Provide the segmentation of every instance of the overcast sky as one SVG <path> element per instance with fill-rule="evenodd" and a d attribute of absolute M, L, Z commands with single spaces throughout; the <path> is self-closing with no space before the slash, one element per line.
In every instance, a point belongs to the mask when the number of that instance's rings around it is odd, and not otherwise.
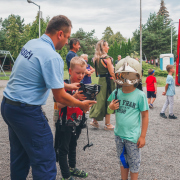
<path fill-rule="evenodd" d="M 40 6 L 43 14 L 43 18 L 46 18 L 48 16 L 51 18 L 56 15 L 62 14 L 67 16 L 72 22 L 73 26 L 72 33 L 75 33 L 79 28 L 83 28 L 84 31 L 88 32 L 95 29 L 95 36 L 99 39 L 104 35 L 102 34 L 107 26 L 111 27 L 115 34 L 118 30 L 125 38 L 130 38 L 133 36 L 133 32 L 139 27 L 140 23 L 140 0 L 78 0 L 31 0 Z M 0 15 L 3 19 L 8 17 L 8 15 L 13 14 L 21 16 L 25 20 L 25 24 L 33 22 L 38 11 L 38 7 L 33 4 L 29 4 L 26 0 L 0 0 Z M 145 24 L 150 14 L 151 13 L 158 12 L 160 5 L 161 0 L 142 0 L 142 23 Z M 173 21 L 178 23 L 180 16 L 180 0 L 164 0 L 166 6 L 168 11 L 169 11 L 170 17 Z M 175 25 L 176 29 L 179 25 L 176 23 Z"/>

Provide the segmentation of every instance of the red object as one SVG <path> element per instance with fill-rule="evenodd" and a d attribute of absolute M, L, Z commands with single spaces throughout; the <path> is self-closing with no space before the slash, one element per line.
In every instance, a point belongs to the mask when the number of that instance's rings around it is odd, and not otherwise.
<path fill-rule="evenodd" d="M 83 112 L 79 107 L 75 107 L 67 106 L 67 110 L 66 119 L 67 120 L 75 121 L 74 120 L 72 117 L 73 114 L 76 114 L 76 119 L 80 121 L 82 120 Z M 72 90 L 71 93 L 72 96 L 75 92 L 75 90 Z M 60 108 L 59 115 L 60 113 L 62 118 L 63 114 L 62 112 L 61 114 L 61 110 Z"/>
<path fill-rule="evenodd" d="M 146 85 L 147 83 L 146 88 L 147 86 L 147 91 L 155 91 L 154 83 L 156 83 L 157 82 L 155 77 L 153 76 L 148 76 L 146 79 Z"/>
<path fill-rule="evenodd" d="M 175 84 L 176 86 L 180 86 L 180 18 L 179 20 L 179 24 L 178 35 L 177 46 L 177 50 L 176 65 L 176 71 L 175 80 Z"/>

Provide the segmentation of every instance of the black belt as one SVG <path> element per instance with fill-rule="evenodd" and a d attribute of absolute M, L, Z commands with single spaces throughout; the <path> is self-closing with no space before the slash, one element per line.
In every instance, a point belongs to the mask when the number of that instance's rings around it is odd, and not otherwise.
<path fill-rule="evenodd" d="M 29 106 L 27 107 L 34 106 L 41 106 L 39 105 L 33 105 L 22 103 L 17 101 L 13 101 L 9 99 L 8 99 L 5 97 L 2 98 L 5 100 L 5 103 L 16 106 Z"/>

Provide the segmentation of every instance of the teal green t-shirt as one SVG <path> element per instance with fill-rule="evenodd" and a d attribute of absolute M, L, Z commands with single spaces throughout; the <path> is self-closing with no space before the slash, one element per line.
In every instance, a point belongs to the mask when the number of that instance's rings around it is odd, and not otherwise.
<path fill-rule="evenodd" d="M 135 89 L 133 92 L 129 93 L 123 93 L 121 89 L 118 89 L 117 99 L 120 100 L 120 104 L 119 109 L 118 108 L 115 112 L 116 118 L 116 123 L 114 131 L 115 135 L 120 137 L 120 138 L 128 140 L 132 142 L 137 143 L 141 133 L 141 127 L 140 129 L 141 121 L 141 111 L 145 111 L 149 109 L 148 102 L 147 104 L 147 99 L 144 92 L 139 90 L 140 89 Z M 114 90 L 111 94 L 108 99 L 108 101 L 113 101 L 111 100 L 115 99 L 115 94 L 116 90 Z"/>

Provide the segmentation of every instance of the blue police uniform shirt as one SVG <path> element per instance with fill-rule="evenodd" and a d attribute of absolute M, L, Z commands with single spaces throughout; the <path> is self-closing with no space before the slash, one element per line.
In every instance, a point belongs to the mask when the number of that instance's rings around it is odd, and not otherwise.
<path fill-rule="evenodd" d="M 66 61 L 68 69 L 68 72 L 70 67 L 70 62 L 73 57 L 77 56 L 78 55 L 74 52 L 70 50 L 67 55 L 66 57 Z"/>
<path fill-rule="evenodd" d="M 28 104 L 37 105 L 44 105 L 49 95 L 50 89 L 58 89 L 64 87 L 64 83 L 63 79 L 64 75 L 64 64 L 63 60 L 59 54 L 55 50 L 54 45 L 50 37 L 44 34 L 39 39 L 35 39 L 31 40 L 25 44 L 16 60 L 8 83 L 3 94 L 5 97 L 13 101 L 17 101 Z"/>
<path fill-rule="evenodd" d="M 170 96 L 174 96 L 175 94 L 175 85 L 174 80 L 172 75 L 168 75 L 166 80 L 166 84 L 168 84 L 168 88 L 166 94 L 166 95 Z"/>

